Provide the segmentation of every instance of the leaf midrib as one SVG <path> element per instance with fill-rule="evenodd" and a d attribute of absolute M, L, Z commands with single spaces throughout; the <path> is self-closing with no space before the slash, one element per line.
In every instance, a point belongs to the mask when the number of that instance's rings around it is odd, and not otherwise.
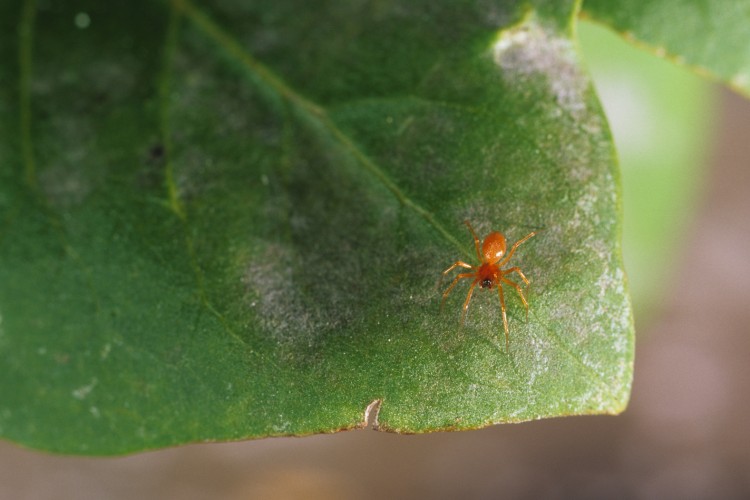
<path fill-rule="evenodd" d="M 458 241 L 436 218 L 431 212 L 406 195 L 402 189 L 386 174 L 384 170 L 362 151 L 355 141 L 335 124 L 325 109 L 297 92 L 266 66 L 253 57 L 239 42 L 215 23 L 188 0 L 172 0 L 170 4 L 173 9 L 184 14 L 194 25 L 248 70 L 258 77 L 259 81 L 289 102 L 306 118 L 319 124 L 337 143 L 391 192 L 401 204 L 412 210 L 432 226 L 449 242 L 465 254 L 469 255 L 465 246 Z"/>

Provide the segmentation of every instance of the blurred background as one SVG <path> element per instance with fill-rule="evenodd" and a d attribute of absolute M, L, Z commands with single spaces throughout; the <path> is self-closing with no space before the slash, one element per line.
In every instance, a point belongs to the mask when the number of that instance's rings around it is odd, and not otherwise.
<path fill-rule="evenodd" d="M 632 47 L 603 29 L 587 23 L 580 27 L 583 51 L 608 115 L 621 159 L 625 213 L 624 250 L 636 315 L 637 345 L 635 375 L 631 404 L 622 416 L 576 417 L 494 427 L 468 432 L 402 436 L 364 430 L 299 438 L 278 438 L 226 444 L 199 444 L 117 458 L 89 458 L 54 456 L 0 442 L 0 499 L 122 499 L 178 498 L 183 499 L 479 498 L 750 498 L 750 362 L 750 150 L 750 102 L 671 64 Z"/>

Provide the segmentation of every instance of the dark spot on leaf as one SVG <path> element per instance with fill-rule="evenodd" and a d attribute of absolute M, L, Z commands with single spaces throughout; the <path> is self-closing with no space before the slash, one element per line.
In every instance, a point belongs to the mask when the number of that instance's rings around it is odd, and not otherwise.
<path fill-rule="evenodd" d="M 162 143 L 156 141 L 147 151 L 143 167 L 138 171 L 135 182 L 138 188 L 147 190 L 157 188 L 161 189 L 164 182 L 164 172 L 165 150 Z"/>
<path fill-rule="evenodd" d="M 153 162 L 158 162 L 162 161 L 165 152 L 164 147 L 161 143 L 157 143 L 152 146 L 149 151 L 149 160 Z"/>

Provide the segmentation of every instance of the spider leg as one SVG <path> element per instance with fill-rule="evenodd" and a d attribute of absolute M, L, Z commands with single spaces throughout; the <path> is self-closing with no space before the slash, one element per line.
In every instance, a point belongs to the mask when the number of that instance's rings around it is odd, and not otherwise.
<path fill-rule="evenodd" d="M 457 267 L 462 267 L 468 269 L 473 269 L 473 266 L 470 265 L 462 261 L 456 261 L 455 263 L 445 270 L 442 274 L 445 275 Z"/>
<path fill-rule="evenodd" d="M 471 285 L 468 291 L 466 299 L 464 303 L 463 308 L 461 320 L 461 326 L 463 326 L 468 309 L 469 303 L 471 299 L 474 289 L 478 282 L 476 279 Z"/>
<path fill-rule="evenodd" d="M 529 280 L 528 280 L 520 269 L 519 267 L 515 266 L 508 269 L 502 271 L 504 275 L 507 275 L 514 272 L 518 273 L 524 283 L 527 285 L 529 284 Z"/>
<path fill-rule="evenodd" d="M 504 277 L 501 277 L 502 282 L 507 284 L 515 288 L 519 295 L 523 303 L 526 310 L 526 320 L 528 323 L 528 317 L 529 305 L 524 295 L 520 285 Z"/>
<path fill-rule="evenodd" d="M 474 242 L 477 255 L 478 258 L 480 262 L 482 261 L 482 257 L 480 251 L 480 244 L 479 239 L 476 234 L 469 222 L 470 221 L 466 220 L 463 222 L 466 224 L 470 231 L 472 235 Z"/>
<path fill-rule="evenodd" d="M 537 234 L 537 233 L 533 231 L 520 240 L 515 243 L 511 248 L 507 255 L 497 264 L 500 266 L 502 266 L 508 262 L 517 248 L 523 243 L 529 239 Z"/>
<path fill-rule="evenodd" d="M 470 278 L 474 278 L 476 273 L 461 273 L 456 276 L 449 287 L 445 290 L 442 297 L 441 306 L 441 312 L 444 305 L 444 303 L 447 297 L 452 290 L 461 279 Z"/>
<path fill-rule="evenodd" d="M 447 274 L 457 267 L 462 267 L 468 269 L 474 269 L 474 267 L 462 261 L 456 261 L 455 263 L 444 271 L 442 273 L 439 280 L 438 287 L 442 286 L 443 280 Z"/>
<path fill-rule="evenodd" d="M 498 291 L 501 308 L 505 336 L 506 344 L 506 352 L 509 353 L 509 331 L 504 296 L 502 286 L 502 284 L 498 284 Z"/>

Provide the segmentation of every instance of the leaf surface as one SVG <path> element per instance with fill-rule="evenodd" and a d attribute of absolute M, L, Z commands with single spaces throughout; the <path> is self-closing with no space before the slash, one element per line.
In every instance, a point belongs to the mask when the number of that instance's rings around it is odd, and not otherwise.
<path fill-rule="evenodd" d="M 189 442 L 333 431 L 362 425 L 365 409 L 379 406 L 378 427 L 403 432 L 462 429 L 562 415 L 621 412 L 627 402 L 632 376 L 633 330 L 619 246 L 618 180 L 609 130 L 570 37 L 575 2 L 545 2 L 383 3 L 223 2 L 216 9 L 187 2 L 42 4 L 3 5 L 2 56 L 19 64 L 0 67 L 3 84 L 0 159 L 0 435 L 26 445 L 66 453 L 115 454 Z M 528 321 L 516 292 L 506 286 L 511 350 L 506 353 L 497 293 L 477 289 L 463 329 L 459 317 L 469 283 L 457 285 L 440 314 L 440 273 L 458 259 L 477 263 L 465 218 L 483 235 L 499 229 L 513 242 L 537 230 L 512 258 L 530 280 Z"/>
<path fill-rule="evenodd" d="M 615 2 L 604 0 L 584 0 L 583 5 L 583 14 L 608 25 L 631 40 L 650 48 L 657 54 L 697 69 L 723 82 L 744 95 L 750 96 L 750 47 L 748 29 L 750 25 L 750 0 L 713 1 L 709 0 L 626 0 Z"/>

